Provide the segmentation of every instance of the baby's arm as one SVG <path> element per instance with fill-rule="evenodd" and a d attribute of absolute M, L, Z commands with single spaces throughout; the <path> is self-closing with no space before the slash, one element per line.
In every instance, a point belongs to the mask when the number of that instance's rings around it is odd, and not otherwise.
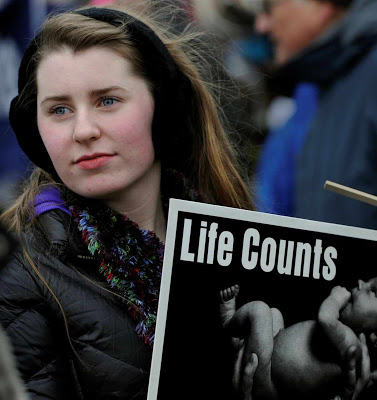
<path fill-rule="evenodd" d="M 330 294 L 323 302 L 320 307 L 318 315 L 318 322 L 334 347 L 338 352 L 342 361 L 347 360 L 347 352 L 351 345 L 356 345 L 357 349 L 360 349 L 359 341 L 353 330 L 339 321 L 340 312 L 346 305 L 350 299 L 351 293 L 341 286 L 337 286 L 332 289 Z"/>

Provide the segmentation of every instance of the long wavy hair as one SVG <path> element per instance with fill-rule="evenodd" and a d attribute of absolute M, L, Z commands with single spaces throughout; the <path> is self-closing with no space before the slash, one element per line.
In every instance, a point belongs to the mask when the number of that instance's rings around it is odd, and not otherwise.
<path fill-rule="evenodd" d="M 172 19 L 171 10 L 159 9 L 157 18 L 147 17 L 144 12 L 150 7 L 140 7 L 141 1 L 136 9 L 110 6 L 105 8 L 114 8 L 134 16 L 150 27 L 161 39 L 173 58 L 177 66 L 188 79 L 192 88 L 192 98 L 187 107 L 187 121 L 188 139 L 181 149 L 173 148 L 174 152 L 181 151 L 187 156 L 182 172 L 201 193 L 207 202 L 238 208 L 254 209 L 249 190 L 243 179 L 243 174 L 238 159 L 236 147 L 231 142 L 225 116 L 221 109 L 218 87 L 211 78 L 212 65 L 208 64 L 214 60 L 202 56 L 201 50 L 207 50 L 199 45 L 199 34 L 186 31 L 178 34 L 164 28 L 166 21 Z M 36 76 L 39 63 L 51 53 L 69 47 L 74 53 L 97 47 L 109 49 L 124 57 L 133 65 L 134 73 L 146 79 L 153 94 L 154 89 L 152 81 L 148 79 L 141 54 L 132 41 L 125 25 L 116 26 L 71 12 L 50 15 L 42 26 L 40 44 L 34 56 L 35 67 L 27 78 L 27 83 L 23 92 L 19 94 L 20 101 L 27 103 L 34 101 L 37 95 L 37 85 Z M 28 225 L 33 224 L 35 229 L 42 229 L 37 218 L 33 218 L 34 199 L 43 187 L 54 185 L 64 192 L 67 188 L 54 173 L 49 173 L 36 166 L 27 180 L 23 182 L 20 195 L 14 202 L 0 217 L 7 230 L 16 232 L 21 242 L 25 260 L 57 302 L 62 314 L 69 344 L 77 358 L 81 360 L 71 341 L 67 318 L 60 302 L 48 284 L 23 242 L 23 232 Z M 161 157 L 161 163 L 174 167 L 168 160 Z M 140 8 L 144 14 L 139 14 Z"/>

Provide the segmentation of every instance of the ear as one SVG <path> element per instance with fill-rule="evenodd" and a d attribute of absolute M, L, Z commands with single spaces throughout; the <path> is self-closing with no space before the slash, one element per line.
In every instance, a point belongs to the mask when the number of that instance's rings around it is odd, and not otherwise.
<path fill-rule="evenodd" d="M 323 25 L 326 26 L 331 24 L 337 20 L 342 16 L 343 16 L 345 12 L 343 8 L 340 7 L 333 4 L 333 3 L 326 0 L 313 0 L 317 3 L 318 7 L 318 12 L 322 21 Z"/>
<path fill-rule="evenodd" d="M 374 332 L 373 332 L 369 335 L 369 339 L 374 348 L 377 348 L 377 334 Z"/>

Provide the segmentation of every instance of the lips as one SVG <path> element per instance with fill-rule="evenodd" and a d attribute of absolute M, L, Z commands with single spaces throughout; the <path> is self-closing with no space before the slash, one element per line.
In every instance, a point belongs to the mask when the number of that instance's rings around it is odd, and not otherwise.
<path fill-rule="evenodd" d="M 82 161 L 90 160 L 102 157 L 111 156 L 112 156 L 112 154 L 106 153 L 94 153 L 90 155 L 84 155 L 79 158 L 74 162 L 76 163 L 80 163 Z"/>
<path fill-rule="evenodd" d="M 99 168 L 103 166 L 109 162 L 114 155 L 113 154 L 103 153 L 96 153 L 89 155 L 85 155 L 77 159 L 75 162 L 80 168 L 87 169 L 94 169 Z"/>

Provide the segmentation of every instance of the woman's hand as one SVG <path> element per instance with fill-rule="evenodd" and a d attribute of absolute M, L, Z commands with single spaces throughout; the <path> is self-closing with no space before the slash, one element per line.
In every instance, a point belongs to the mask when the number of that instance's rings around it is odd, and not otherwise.
<path fill-rule="evenodd" d="M 370 372 L 370 358 L 366 340 L 365 334 L 361 333 L 359 337 L 361 345 L 361 356 L 359 368 L 357 368 L 356 355 L 356 346 L 351 346 L 348 350 L 347 355 L 345 375 L 346 379 L 345 386 L 341 395 L 336 396 L 333 400 L 357 400 L 363 391 L 377 381 L 377 371 Z M 359 372 L 359 376 L 357 376 L 357 371 Z"/>
<path fill-rule="evenodd" d="M 242 346 L 237 346 L 238 348 L 235 360 L 234 370 L 233 377 L 233 388 L 235 389 L 237 396 L 237 400 L 252 400 L 252 392 L 253 380 L 258 364 L 258 358 L 256 354 L 252 353 L 247 360 L 248 355 L 245 355 L 245 347 L 242 342 Z"/>

